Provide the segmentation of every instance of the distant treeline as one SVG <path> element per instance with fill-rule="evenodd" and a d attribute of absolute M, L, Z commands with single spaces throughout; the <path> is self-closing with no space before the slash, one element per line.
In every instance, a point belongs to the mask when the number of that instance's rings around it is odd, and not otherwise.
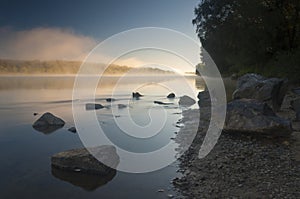
<path fill-rule="evenodd" d="M 0 74 L 3 75 L 44 75 L 51 74 L 55 75 L 56 74 L 75 74 L 78 72 L 82 62 L 78 61 L 64 61 L 60 60 L 52 61 L 44 61 L 36 60 L 28 61 L 14 60 L 10 60 L 0 59 Z M 127 66 L 111 65 L 105 70 L 105 74 L 110 75 L 124 74 L 132 70 L 135 73 L 159 73 L 168 74 L 172 71 L 166 71 L 156 68 L 134 68 Z M 98 71 L 97 68 L 102 68 L 106 67 L 102 64 L 93 63 L 89 63 L 89 67 L 92 75 L 94 71 Z"/>

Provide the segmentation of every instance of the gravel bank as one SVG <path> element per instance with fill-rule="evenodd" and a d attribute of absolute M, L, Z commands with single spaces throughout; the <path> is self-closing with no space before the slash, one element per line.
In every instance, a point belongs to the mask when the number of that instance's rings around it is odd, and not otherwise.
<path fill-rule="evenodd" d="M 198 152 L 206 132 L 209 121 L 204 118 L 200 122 L 198 132 L 189 150 L 180 158 L 180 171 L 184 176 L 180 178 L 175 178 L 172 182 L 180 194 L 185 198 L 300 198 L 300 160 L 299 156 L 300 146 L 300 127 L 299 123 L 293 122 L 294 133 L 288 138 L 266 138 L 237 134 L 228 134 L 222 133 L 214 149 L 203 159 L 198 159 Z M 290 92 L 285 100 L 279 115 L 294 120 L 295 114 L 289 109 L 289 102 L 294 96 Z M 196 110 L 188 110 L 183 113 L 184 117 L 182 121 L 187 127 L 186 121 L 190 123 L 194 114 L 198 114 Z M 179 132 L 176 141 L 184 146 L 184 137 L 189 135 L 185 127 Z"/>

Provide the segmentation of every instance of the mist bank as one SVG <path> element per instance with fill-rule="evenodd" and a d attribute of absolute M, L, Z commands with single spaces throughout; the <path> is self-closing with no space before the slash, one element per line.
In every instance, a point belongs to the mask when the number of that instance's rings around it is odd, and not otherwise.
<path fill-rule="evenodd" d="M 77 74 L 80 68 L 82 62 L 78 61 L 71 61 L 57 60 L 51 61 L 29 60 L 14 60 L 0 59 L 0 75 L 72 75 Z M 113 64 L 106 68 L 105 64 L 97 63 L 86 63 L 88 67 L 86 67 L 85 74 L 97 74 L 105 69 L 103 75 L 119 75 L 129 73 L 133 75 L 135 74 L 139 75 L 140 74 L 164 74 L 162 75 L 175 74 L 171 71 L 168 71 L 157 68 L 151 68 L 147 67 L 135 68 L 129 66 L 119 65 Z"/>

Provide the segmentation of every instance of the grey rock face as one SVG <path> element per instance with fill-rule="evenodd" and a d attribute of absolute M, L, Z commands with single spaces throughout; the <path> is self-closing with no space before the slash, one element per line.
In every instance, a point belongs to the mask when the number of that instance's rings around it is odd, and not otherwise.
<path fill-rule="evenodd" d="M 65 124 L 65 122 L 61 119 L 48 112 L 47 112 L 43 114 L 39 119 L 35 121 L 33 125 L 32 125 L 35 130 L 42 132 L 46 134 L 51 133 L 58 129 L 63 127 Z"/>
<path fill-rule="evenodd" d="M 184 106 L 190 106 L 196 103 L 196 101 L 192 98 L 186 95 L 185 95 L 181 97 L 180 97 L 179 101 L 179 105 Z"/>
<path fill-rule="evenodd" d="M 255 74 L 251 73 L 253 74 L 247 74 L 239 78 L 237 84 L 237 88 L 233 94 L 233 99 L 240 99 L 244 98 L 249 99 L 255 99 L 268 103 L 269 106 L 275 111 L 279 111 L 287 90 L 287 80 L 285 79 L 273 78 L 266 78 L 260 75 Z"/>
<path fill-rule="evenodd" d="M 95 110 L 104 108 L 104 106 L 100 104 L 88 103 L 87 103 L 85 108 L 87 109 L 85 110 Z"/>
<path fill-rule="evenodd" d="M 119 163 L 119 156 L 117 155 L 115 147 L 107 145 L 91 148 L 88 149 L 93 151 L 93 154 L 95 154 L 99 157 L 102 162 L 98 161 L 86 148 L 76 149 L 58 153 L 52 156 L 51 159 L 52 166 L 60 169 L 72 171 L 76 171 L 85 173 L 98 174 L 103 174 L 103 175 L 107 174 L 116 168 Z M 103 164 L 104 161 L 107 165 Z"/>
<path fill-rule="evenodd" d="M 222 129 L 226 132 L 253 133 L 251 134 L 274 136 L 287 136 L 291 134 L 292 130 L 290 121 L 282 118 L 278 117 L 269 106 L 265 103 L 257 100 L 251 99 L 241 99 L 239 100 L 235 100 L 229 103 L 227 107 L 227 114 L 224 129 Z"/>

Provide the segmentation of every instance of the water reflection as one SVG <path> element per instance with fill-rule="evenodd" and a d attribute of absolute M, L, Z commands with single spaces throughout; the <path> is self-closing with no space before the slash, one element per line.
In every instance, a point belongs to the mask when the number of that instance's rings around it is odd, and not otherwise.
<path fill-rule="evenodd" d="M 56 131 L 57 131 L 57 130 L 62 128 L 62 126 L 44 125 L 46 126 L 33 126 L 33 127 L 36 131 L 41 132 L 47 135 L 48 134 L 50 134 Z"/>
<path fill-rule="evenodd" d="M 79 172 L 67 171 L 59 169 L 56 168 L 52 166 L 51 168 L 51 172 L 54 177 L 59 179 L 60 180 L 70 183 L 75 186 L 83 188 L 85 190 L 89 191 L 93 191 L 106 184 L 113 179 L 116 175 L 116 170 L 112 170 L 112 171 L 105 175 L 95 175 L 87 174 Z"/>

